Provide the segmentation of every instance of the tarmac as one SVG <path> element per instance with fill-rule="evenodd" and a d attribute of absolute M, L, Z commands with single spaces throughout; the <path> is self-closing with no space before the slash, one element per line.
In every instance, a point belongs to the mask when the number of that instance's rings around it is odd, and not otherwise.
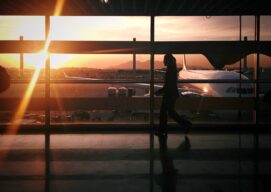
<path fill-rule="evenodd" d="M 232 134 L 218 135 L 202 135 L 196 134 L 190 135 L 191 149 L 184 151 L 179 149 L 180 144 L 185 140 L 182 134 L 169 134 L 165 147 L 166 151 L 161 150 L 161 145 L 158 138 L 154 137 L 154 147 L 153 154 L 150 148 L 150 136 L 146 134 L 106 134 L 67 134 L 50 136 L 50 174 L 46 176 L 45 145 L 45 135 L 0 135 L 0 192 L 31 191 L 43 192 L 48 191 L 74 192 L 72 191 L 127 192 L 171 191 L 194 192 L 198 191 L 215 192 L 254 191 L 255 182 L 254 140 L 252 135 L 236 135 Z M 259 191 L 270 191 L 269 180 L 271 173 L 271 135 L 260 135 L 259 165 Z M 175 171 L 170 175 L 163 174 L 163 165 L 161 159 L 165 159 L 168 163 L 164 164 L 173 167 Z M 171 187 L 167 191 L 164 187 L 167 183 L 168 178 Z M 154 160 L 150 161 L 151 156 Z"/>

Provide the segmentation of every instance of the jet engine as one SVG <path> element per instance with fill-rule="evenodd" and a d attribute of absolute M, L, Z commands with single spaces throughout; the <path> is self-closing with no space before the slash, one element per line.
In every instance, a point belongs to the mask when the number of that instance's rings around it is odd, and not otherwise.
<path fill-rule="evenodd" d="M 116 87 L 108 87 L 107 92 L 109 97 L 116 97 L 117 95 L 118 90 L 117 89 Z"/>

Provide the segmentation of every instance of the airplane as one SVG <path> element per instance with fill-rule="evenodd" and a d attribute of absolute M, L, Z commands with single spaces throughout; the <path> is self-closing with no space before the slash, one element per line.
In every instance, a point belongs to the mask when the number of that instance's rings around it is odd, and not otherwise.
<path fill-rule="evenodd" d="M 253 97 L 253 87 L 252 83 L 244 83 L 240 86 L 239 82 L 233 83 L 197 83 L 191 82 L 193 83 L 180 83 L 179 90 L 180 95 L 185 96 L 194 96 L 217 97 L 239 97 L 239 95 L 246 97 Z M 241 76 L 241 80 L 249 80 L 246 76 L 235 71 L 219 70 L 194 70 L 187 69 L 185 54 L 183 56 L 183 65 L 182 69 L 178 73 L 178 81 L 187 80 L 239 80 Z M 132 84 L 123 85 L 122 89 L 123 91 L 123 87 L 127 87 L 131 88 L 140 89 L 150 90 L 150 83 L 130 83 Z M 74 80 L 101 80 L 103 79 L 85 78 L 86 77 L 69 76 L 64 72 L 65 79 Z M 163 87 L 163 84 L 154 84 L 154 91 L 155 91 Z M 157 70 L 157 72 L 164 73 L 164 70 Z M 112 89 L 115 87 L 108 87 L 111 91 L 117 89 Z M 150 96 L 149 92 L 143 96 Z"/>
<path fill-rule="evenodd" d="M 63 70 L 64 77 L 65 79 L 72 80 L 102 80 L 100 79 L 91 78 L 83 77 L 75 76 L 71 76 L 67 75 Z"/>
<path fill-rule="evenodd" d="M 220 97 L 238 97 L 240 93 L 241 95 L 246 97 L 249 96 L 253 96 L 253 87 L 252 83 L 244 83 L 240 86 L 239 82 L 235 82 L 237 83 L 186 83 L 188 84 L 183 86 L 185 86 L 189 89 L 194 88 L 194 90 L 198 90 L 199 92 L 203 92 L 205 96 Z M 180 80 L 240 80 L 240 76 L 242 80 L 248 80 L 248 77 L 235 71 L 219 70 L 187 70 L 185 55 L 183 57 L 183 69 L 179 71 L 178 78 Z"/>

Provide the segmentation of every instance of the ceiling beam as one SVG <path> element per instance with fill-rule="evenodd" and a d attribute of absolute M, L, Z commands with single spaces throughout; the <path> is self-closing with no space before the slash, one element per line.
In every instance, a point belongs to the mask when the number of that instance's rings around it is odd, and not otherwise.
<path fill-rule="evenodd" d="M 224 52 L 233 52 L 246 54 L 249 53 L 262 53 L 271 56 L 271 41 L 262 41 L 258 42 L 254 41 L 190 41 L 160 41 L 162 42 L 156 41 L 154 44 L 154 48 L 155 54 L 163 54 L 167 52 L 171 52 L 175 54 L 190 53 L 190 54 L 203 53 L 214 53 L 220 54 Z M 49 49 L 51 53 L 63 53 L 86 54 L 92 53 L 97 54 L 123 54 L 133 54 L 134 52 L 138 54 L 150 54 L 150 49 L 151 43 L 148 41 L 135 41 L 137 42 L 129 41 L 51 41 Z M 22 42 L 19 40 L 0 40 L 0 53 L 34 53 L 39 51 L 43 48 L 45 41 L 38 41 L 26 40 Z"/>
<path fill-rule="evenodd" d="M 106 6 L 99 1 L 81 0 L 67 0 L 62 12 L 62 16 L 85 16 L 89 15 L 90 16 L 94 15 L 101 16 L 151 16 L 151 7 L 154 6 L 157 8 L 155 12 L 155 16 L 210 16 L 221 15 L 219 16 L 228 15 L 271 15 L 271 7 L 266 5 L 266 1 L 260 0 L 227 0 L 229 1 L 221 0 L 196 0 L 190 1 L 186 0 L 174 1 L 174 6 L 170 6 L 173 1 L 163 0 L 152 1 L 146 0 L 136 0 L 123 2 L 123 0 L 109 0 Z M 52 2 L 52 6 L 48 5 L 48 0 L 10 0 L 6 1 L 0 1 L 0 15 L 45 15 L 47 10 L 50 10 L 51 15 L 53 15 L 54 5 L 56 4 L 56 0 L 49 0 Z M 93 12 L 93 4 L 91 7 L 89 2 L 96 4 L 96 10 Z M 134 5 L 142 5 L 135 8 Z M 107 7 L 115 7 L 111 10 Z"/>
<path fill-rule="evenodd" d="M 155 42 L 153 49 L 155 54 L 164 54 L 170 52 L 174 54 L 203 54 L 208 59 L 211 64 L 217 68 L 221 68 L 227 64 L 232 64 L 250 54 L 258 53 L 267 55 L 271 57 L 271 42 L 269 41 L 214 41 L 191 41 L 193 42 L 184 41 L 182 42 Z M 49 48 L 50 53 L 79 54 L 134 54 L 132 53 L 141 54 L 151 54 L 151 42 L 147 41 L 135 41 L 137 42 L 129 41 L 52 41 Z M 43 41 L 0 41 L 0 53 L 34 53 L 42 50 L 45 42 Z"/>

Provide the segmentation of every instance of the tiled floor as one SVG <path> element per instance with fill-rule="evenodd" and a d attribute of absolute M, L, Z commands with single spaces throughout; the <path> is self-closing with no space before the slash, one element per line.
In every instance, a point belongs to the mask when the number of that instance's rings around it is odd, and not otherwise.
<path fill-rule="evenodd" d="M 75 135 L 51 135 L 51 154 L 50 169 L 51 173 L 50 182 L 50 191 L 97 191 L 101 192 L 108 191 L 117 191 L 146 192 L 150 190 L 150 165 L 149 134 L 77 134 Z M 239 139 L 237 135 L 191 135 L 190 138 L 192 146 L 190 150 L 185 152 L 178 150 L 178 146 L 183 140 L 183 136 L 179 134 L 169 134 L 167 144 L 168 152 L 165 157 L 173 160 L 173 165 L 179 174 L 175 175 L 176 183 L 172 182 L 176 187 L 176 191 L 240 191 L 253 191 L 253 150 L 253 137 L 248 135 L 242 135 L 241 146 L 242 150 L 239 150 Z M 1 156 L 0 169 L 0 192 L 12 191 L 45 191 L 44 135 L 0 135 L 0 152 Z M 271 149 L 270 136 L 261 136 L 260 138 L 262 151 L 260 153 L 262 161 L 260 163 L 260 174 L 267 176 L 271 174 Z M 161 188 L 164 182 L 161 167 L 158 138 L 155 138 L 154 146 L 154 173 L 153 182 L 154 192 L 162 191 Z M 260 180 L 260 191 L 264 191 L 264 185 Z"/>

